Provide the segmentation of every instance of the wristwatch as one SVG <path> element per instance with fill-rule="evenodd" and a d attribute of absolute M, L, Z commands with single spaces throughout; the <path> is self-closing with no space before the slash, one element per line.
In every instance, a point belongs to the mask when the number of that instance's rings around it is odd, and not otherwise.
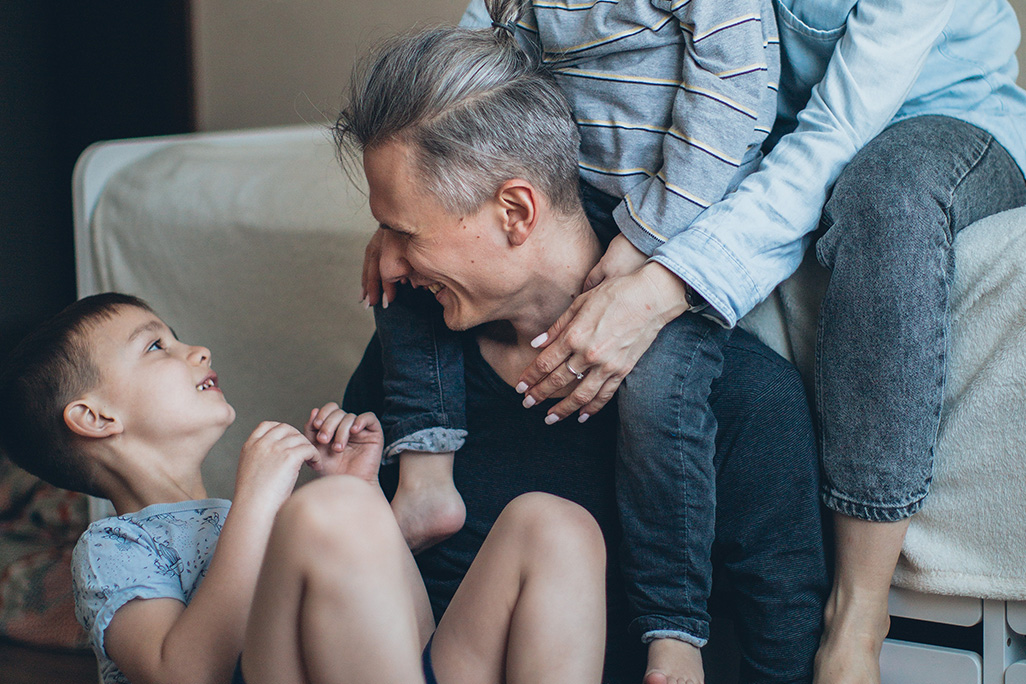
<path fill-rule="evenodd" d="M 685 299 L 689 307 L 689 310 L 693 310 L 703 306 L 707 303 L 702 296 L 698 293 L 685 281 L 684 282 Z"/>

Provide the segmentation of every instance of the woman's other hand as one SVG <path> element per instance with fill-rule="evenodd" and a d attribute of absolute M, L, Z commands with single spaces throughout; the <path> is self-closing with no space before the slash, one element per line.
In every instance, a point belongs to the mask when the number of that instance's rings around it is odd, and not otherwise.
<path fill-rule="evenodd" d="M 379 228 L 374 234 L 365 249 L 362 277 L 362 285 L 361 300 L 369 307 L 381 303 L 386 307 L 389 302 L 395 301 L 396 295 L 396 282 L 382 282 L 380 262 L 382 253 L 383 229 Z"/>
<path fill-rule="evenodd" d="M 583 287 L 584 292 L 590 290 L 609 278 L 627 275 L 636 271 L 644 265 L 648 257 L 630 242 L 623 233 L 619 233 L 611 242 L 602 258 L 588 274 Z"/>
<path fill-rule="evenodd" d="M 552 424 L 581 409 L 580 422 L 599 410 L 612 398 L 623 379 L 630 372 L 664 326 L 687 310 L 684 282 L 658 262 L 649 262 L 632 273 L 617 277 L 608 277 L 597 286 L 579 296 L 558 320 L 531 344 L 544 349 L 520 377 L 517 390 L 525 394 L 525 406 L 531 406 L 578 379 L 577 373 L 584 375 L 573 392 L 550 410 L 545 422 Z"/>

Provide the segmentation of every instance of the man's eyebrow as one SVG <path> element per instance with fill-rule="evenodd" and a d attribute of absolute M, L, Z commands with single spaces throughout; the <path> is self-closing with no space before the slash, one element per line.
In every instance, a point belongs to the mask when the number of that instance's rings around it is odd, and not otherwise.
<path fill-rule="evenodd" d="M 383 223 L 379 223 L 379 226 L 381 229 L 403 234 L 412 234 L 411 231 L 407 230 L 403 228 L 390 225 Z"/>

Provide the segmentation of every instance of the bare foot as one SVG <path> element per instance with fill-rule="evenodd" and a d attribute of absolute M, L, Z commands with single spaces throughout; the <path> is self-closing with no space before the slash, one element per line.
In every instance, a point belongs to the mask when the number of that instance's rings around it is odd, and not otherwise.
<path fill-rule="evenodd" d="M 838 611 L 833 602 L 829 601 L 825 613 L 825 626 L 814 664 L 814 684 L 880 684 L 880 652 L 891 621 L 885 611 L 881 616 L 878 610 L 871 611 L 850 609 L 845 615 Z"/>
<path fill-rule="evenodd" d="M 411 551 L 415 554 L 450 537 L 461 529 L 465 523 L 466 509 L 462 498 L 450 479 L 447 483 L 435 483 L 429 487 L 400 486 L 392 500 L 391 504 L 394 515 Z"/>
<path fill-rule="evenodd" d="M 642 684 L 704 684 L 704 673 L 700 649 L 693 645 L 676 639 L 667 638 L 653 640 L 649 645 L 647 670 Z"/>

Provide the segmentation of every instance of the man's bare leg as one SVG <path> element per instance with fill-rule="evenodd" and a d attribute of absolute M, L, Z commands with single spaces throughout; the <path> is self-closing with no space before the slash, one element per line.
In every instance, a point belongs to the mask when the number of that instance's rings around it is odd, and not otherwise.
<path fill-rule="evenodd" d="M 385 498 L 377 484 L 345 476 L 331 476 L 304 486 L 284 505 L 277 518 L 259 580 L 243 652 L 243 671 L 248 684 L 277 684 L 365 682 L 407 684 L 423 682 L 421 654 L 434 626 L 426 591 L 415 564 Z"/>
<path fill-rule="evenodd" d="M 453 482 L 454 452 L 435 453 L 408 451 L 400 453 L 399 479 L 397 489 L 391 504 L 397 521 L 412 552 L 417 553 L 453 535 L 463 527 L 466 515 L 465 505 Z"/>
<path fill-rule="evenodd" d="M 439 624 L 432 646 L 432 657 L 439 681 L 449 684 L 480 684 L 488 682 L 515 684 L 598 683 L 601 678 L 605 640 L 605 549 L 600 529 L 588 512 L 575 504 L 547 494 L 531 493 L 517 498 L 502 512 Z"/>
<path fill-rule="evenodd" d="M 890 624 L 887 601 L 891 581 L 909 524 L 908 519 L 896 522 L 871 522 L 835 513 L 834 522 L 836 535 L 835 574 L 832 589 L 825 608 L 824 632 L 815 661 L 814 684 L 880 684 L 879 656 Z"/>

